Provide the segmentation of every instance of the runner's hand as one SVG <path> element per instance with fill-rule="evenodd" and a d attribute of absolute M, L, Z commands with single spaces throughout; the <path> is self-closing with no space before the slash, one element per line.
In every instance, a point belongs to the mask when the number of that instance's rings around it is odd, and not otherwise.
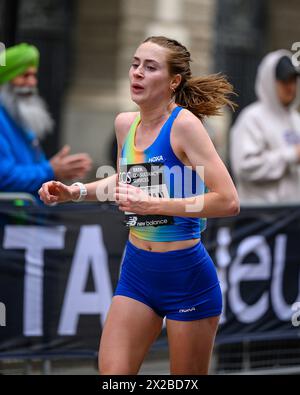
<path fill-rule="evenodd" d="M 127 184 L 123 183 L 119 183 L 115 189 L 114 198 L 119 207 L 120 211 L 126 211 L 144 215 L 149 214 L 148 212 L 150 204 L 152 198 L 145 192 L 140 188 Z"/>
<path fill-rule="evenodd" d="M 58 181 L 51 181 L 44 183 L 38 192 L 42 201 L 46 204 L 50 205 L 54 203 L 60 203 L 70 201 L 73 199 L 76 199 L 77 196 L 75 196 L 78 191 L 79 187 L 74 187 L 68 186 Z"/>

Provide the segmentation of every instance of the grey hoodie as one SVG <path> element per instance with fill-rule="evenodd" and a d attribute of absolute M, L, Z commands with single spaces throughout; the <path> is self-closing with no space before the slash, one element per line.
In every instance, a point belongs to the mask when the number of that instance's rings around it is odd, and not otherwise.
<path fill-rule="evenodd" d="M 275 69 L 279 59 L 285 55 L 291 56 L 290 52 L 283 50 L 278 50 L 267 55 L 262 61 L 258 69 L 255 87 L 258 100 L 241 111 L 230 133 L 230 156 L 232 169 L 234 174 L 241 203 L 265 202 L 274 203 L 293 202 L 300 203 L 300 169 L 295 144 L 300 144 L 300 116 L 297 110 L 300 97 L 300 83 L 298 77 L 297 97 L 289 107 L 284 107 L 281 103 L 276 92 L 276 86 Z"/>

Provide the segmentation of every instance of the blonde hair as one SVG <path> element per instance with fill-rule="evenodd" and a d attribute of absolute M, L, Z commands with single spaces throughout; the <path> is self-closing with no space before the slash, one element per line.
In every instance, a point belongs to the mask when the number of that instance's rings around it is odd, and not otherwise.
<path fill-rule="evenodd" d="M 193 77 L 190 68 L 191 57 L 189 52 L 186 47 L 177 41 L 163 36 L 150 36 L 143 43 L 151 42 L 156 44 L 169 50 L 167 59 L 170 75 L 180 74 L 182 78 L 180 83 L 174 92 L 174 99 L 177 104 L 189 110 L 201 120 L 206 116 L 216 115 L 220 115 L 221 109 L 224 105 L 229 105 L 233 111 L 237 105 L 231 100 L 229 96 L 234 94 L 232 85 L 227 81 L 226 77 L 219 73 L 215 74 L 211 74 L 203 77 Z"/>

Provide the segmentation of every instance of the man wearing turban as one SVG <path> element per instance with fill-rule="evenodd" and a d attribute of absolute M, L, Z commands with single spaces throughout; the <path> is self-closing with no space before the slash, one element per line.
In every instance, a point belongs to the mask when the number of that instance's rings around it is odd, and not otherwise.
<path fill-rule="evenodd" d="M 34 46 L 23 43 L 6 49 L 0 53 L 0 192 L 27 192 L 37 196 L 37 191 L 43 183 L 54 178 L 60 180 L 69 180 L 84 177 L 91 167 L 91 158 L 85 153 L 69 155 L 70 147 L 65 146 L 49 160 L 47 160 L 38 142 L 48 133 L 52 131 L 54 124 L 43 99 L 39 96 L 37 88 L 37 71 L 39 64 L 39 50 Z"/>

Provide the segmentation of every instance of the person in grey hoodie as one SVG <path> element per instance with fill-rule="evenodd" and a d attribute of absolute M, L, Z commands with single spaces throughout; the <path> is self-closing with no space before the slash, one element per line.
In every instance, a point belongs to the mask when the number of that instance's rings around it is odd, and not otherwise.
<path fill-rule="evenodd" d="M 230 160 L 240 199 L 242 203 L 273 203 L 300 202 L 300 116 L 297 110 L 300 95 L 299 72 L 292 64 L 290 51 L 278 50 L 264 57 L 258 69 L 255 87 L 258 100 L 241 111 L 230 133 Z"/>

